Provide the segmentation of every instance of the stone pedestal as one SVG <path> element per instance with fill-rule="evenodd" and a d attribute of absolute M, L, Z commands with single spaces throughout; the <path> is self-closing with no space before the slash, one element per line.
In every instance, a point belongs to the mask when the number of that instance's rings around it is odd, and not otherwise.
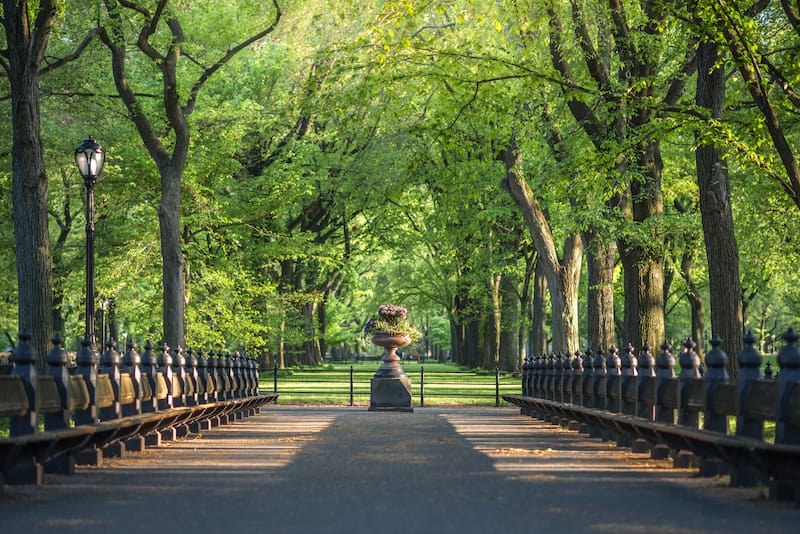
<path fill-rule="evenodd" d="M 371 394 L 369 411 L 394 411 L 413 412 L 411 389 L 411 382 L 406 376 L 394 378 L 382 377 L 373 377 L 371 381 Z"/>
<path fill-rule="evenodd" d="M 390 411 L 413 412 L 411 389 L 411 382 L 405 374 L 399 363 L 401 358 L 395 353 L 397 349 L 410 343 L 410 338 L 402 334 L 377 333 L 373 336 L 372 343 L 385 349 L 381 366 L 377 371 L 371 381 L 370 411 Z"/>

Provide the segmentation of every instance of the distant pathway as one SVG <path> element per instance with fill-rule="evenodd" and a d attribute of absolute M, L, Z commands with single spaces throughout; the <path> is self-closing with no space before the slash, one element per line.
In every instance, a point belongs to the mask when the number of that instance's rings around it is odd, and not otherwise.
<path fill-rule="evenodd" d="M 372 533 L 417 532 L 497 533 L 514 532 L 674 533 L 798 533 L 799 509 L 755 501 L 756 490 L 731 490 L 718 481 L 694 478 L 691 471 L 673 470 L 664 462 L 657 462 L 519 415 L 516 408 L 417 408 L 414 413 L 372 413 L 363 408 L 333 408 L 269 406 L 260 415 L 195 438 L 172 443 L 118 460 L 103 468 L 82 468 L 73 476 L 48 476 L 46 487 L 8 487 L 0 500 L 0 531 L 4 534 L 51 532 L 76 533 L 282 533 Z"/>

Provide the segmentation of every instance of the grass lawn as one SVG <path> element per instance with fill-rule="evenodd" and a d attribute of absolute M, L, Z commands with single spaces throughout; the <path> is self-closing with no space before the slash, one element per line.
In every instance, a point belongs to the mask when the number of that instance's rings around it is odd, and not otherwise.
<path fill-rule="evenodd" d="M 351 363 L 328 364 L 319 368 L 295 368 L 279 370 L 277 380 L 278 404 L 350 404 L 352 390 L 352 405 L 368 405 L 370 400 L 370 381 L 381 363 L 374 361 Z M 414 405 L 421 406 L 446 405 L 496 405 L 498 389 L 495 383 L 495 371 L 469 370 L 456 365 L 433 362 L 420 363 L 415 361 L 406 361 L 401 364 L 411 382 Z M 518 373 L 500 373 L 499 378 L 499 395 L 520 392 L 521 378 Z M 272 391 L 275 386 L 274 371 L 261 371 L 261 389 Z M 500 398 L 500 404 L 507 404 Z"/>

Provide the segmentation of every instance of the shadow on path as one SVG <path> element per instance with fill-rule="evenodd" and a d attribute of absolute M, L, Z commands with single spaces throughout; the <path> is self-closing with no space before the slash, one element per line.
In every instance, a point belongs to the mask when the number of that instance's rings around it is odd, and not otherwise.
<path fill-rule="evenodd" d="M 372 413 L 362 409 L 277 407 L 267 408 L 260 416 L 214 431 L 198 439 L 185 440 L 116 461 L 112 468 L 82 469 L 72 477 L 50 477 L 45 488 L 9 488 L 0 501 L 0 530 L 5 533 L 65 532 L 184 533 L 194 532 L 312 532 L 383 533 L 406 532 L 605 532 L 612 533 L 797 532 L 800 510 L 753 504 L 727 489 L 718 491 L 709 482 L 691 478 L 688 472 L 667 469 L 642 458 L 517 415 L 516 409 L 419 409 L 414 413 Z"/>

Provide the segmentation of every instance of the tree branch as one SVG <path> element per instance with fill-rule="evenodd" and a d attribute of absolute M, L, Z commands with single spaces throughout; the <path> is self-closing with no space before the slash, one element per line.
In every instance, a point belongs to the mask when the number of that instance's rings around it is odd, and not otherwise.
<path fill-rule="evenodd" d="M 592 39 L 584 20 L 582 5 L 578 0 L 571 0 L 573 19 L 575 23 L 575 32 L 583 53 L 585 62 L 592 77 L 602 90 L 610 92 L 610 73 L 604 64 L 598 60 L 598 54 L 592 43 Z"/>
<path fill-rule="evenodd" d="M 56 3 L 50 0 L 41 0 L 39 4 L 39 10 L 36 15 L 33 29 L 30 38 L 30 53 L 28 57 L 28 62 L 31 67 L 38 68 L 43 58 L 56 14 Z"/>
<path fill-rule="evenodd" d="M 637 73 L 641 71 L 641 66 L 637 60 L 638 56 L 633 39 L 631 38 L 630 31 L 627 24 L 627 20 L 621 0 L 609 0 L 609 6 L 611 14 L 612 26 L 612 33 L 619 51 L 620 58 L 625 66 L 634 68 Z"/>
<path fill-rule="evenodd" d="M 788 99 L 799 111 L 800 109 L 800 97 L 791 87 L 790 83 L 779 69 L 770 61 L 766 57 L 762 56 L 762 60 L 767 67 L 768 71 L 781 88 Z"/>
<path fill-rule="evenodd" d="M 235 55 L 248 46 L 258 40 L 273 32 L 281 18 L 282 13 L 279 5 L 278 0 L 271 0 L 276 11 L 275 18 L 270 26 L 240 43 L 231 49 L 213 65 L 205 69 L 192 88 L 187 103 L 184 107 L 184 113 L 187 115 L 191 114 L 194 108 L 199 92 L 210 77 L 232 59 Z"/>
<path fill-rule="evenodd" d="M 552 1 L 548 3 L 547 10 L 549 21 L 549 46 L 552 65 L 568 84 L 573 84 L 573 76 L 568 63 L 562 52 L 561 43 L 563 32 L 561 23 Z M 567 104 L 575 118 L 586 132 L 593 144 L 600 150 L 603 140 L 603 128 L 593 111 L 585 102 L 565 95 L 567 99 Z"/>
<path fill-rule="evenodd" d="M 127 6 L 143 14 L 146 19 L 146 23 L 141 30 L 137 42 L 139 49 L 152 60 L 159 64 L 164 60 L 163 56 L 150 44 L 149 39 L 156 30 L 159 21 L 167 0 L 160 0 L 155 13 L 151 18 L 147 10 L 137 9 L 135 7 Z"/>
<path fill-rule="evenodd" d="M 64 92 L 49 91 L 43 88 L 42 93 L 49 96 L 64 97 L 70 98 L 75 97 L 100 97 L 104 98 L 117 99 L 121 98 L 119 94 L 100 94 L 93 92 L 74 91 Z M 152 98 L 159 98 L 161 95 L 148 93 L 133 93 L 135 97 Z"/>
<path fill-rule="evenodd" d="M 110 38 L 104 28 L 100 28 L 98 35 L 101 41 L 105 44 L 112 54 L 112 72 L 117 90 L 130 116 L 151 156 L 156 162 L 160 162 L 168 158 L 166 149 L 154 131 L 149 120 L 142 110 L 138 102 L 136 95 L 130 87 L 125 67 L 126 55 L 124 46 L 117 46 Z"/>
<path fill-rule="evenodd" d="M 40 70 L 40 74 L 44 75 L 66 64 L 79 58 L 97 34 L 100 28 L 95 28 L 90 30 L 76 49 L 72 53 L 60 58 L 52 63 L 50 63 Z"/>
<path fill-rule="evenodd" d="M 455 21 L 439 25 L 427 25 L 423 26 L 417 30 L 412 34 L 411 33 L 410 39 L 414 39 L 422 32 L 429 29 L 437 30 L 449 28 L 456 25 Z"/>
<path fill-rule="evenodd" d="M 137 4 L 128 0 L 118 0 L 119 4 L 125 7 L 135 11 L 139 13 L 149 20 L 151 17 L 149 10 L 145 7 Z"/>
<path fill-rule="evenodd" d="M 672 80 L 665 96 L 664 103 L 668 106 L 674 106 L 684 91 L 686 83 L 686 79 L 697 70 L 696 53 L 691 47 L 687 52 L 687 59 L 684 65 L 681 75 Z"/>
<path fill-rule="evenodd" d="M 788 20 L 799 36 L 800 34 L 800 16 L 797 11 L 792 5 L 789 0 L 781 0 L 781 3 Z"/>

